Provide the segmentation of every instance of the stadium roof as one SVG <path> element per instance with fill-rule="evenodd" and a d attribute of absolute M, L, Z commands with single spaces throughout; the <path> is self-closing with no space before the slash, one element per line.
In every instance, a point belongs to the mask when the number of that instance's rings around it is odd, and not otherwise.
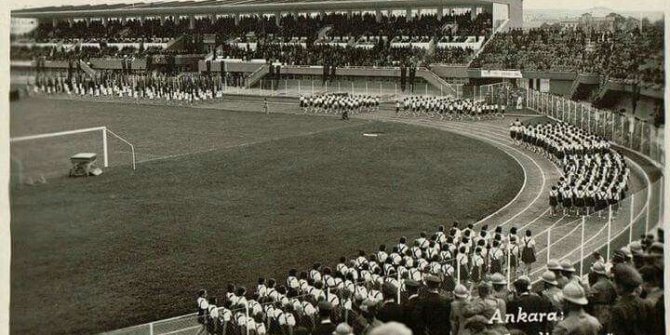
<path fill-rule="evenodd" d="M 442 6 L 461 6 L 490 5 L 495 2 L 509 3 L 510 0 L 497 1 L 493 0 L 200 0 L 196 1 L 173 1 L 148 3 L 142 2 L 108 5 L 55 6 L 15 10 L 11 12 L 11 17 L 38 18 L 71 18 L 94 17 L 124 17 L 162 15 L 195 15 L 280 12 L 336 10 L 360 10 L 420 8 L 436 8 Z"/>

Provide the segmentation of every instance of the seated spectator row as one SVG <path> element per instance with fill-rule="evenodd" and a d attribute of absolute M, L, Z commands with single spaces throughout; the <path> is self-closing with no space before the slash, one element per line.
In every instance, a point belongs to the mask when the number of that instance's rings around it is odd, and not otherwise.
<path fill-rule="evenodd" d="M 82 20 L 71 22 L 62 21 L 54 28 L 51 23 L 41 23 L 31 36 L 40 41 L 50 39 L 99 38 L 157 37 L 162 38 L 167 37 L 174 38 L 184 33 L 203 34 L 219 34 L 224 40 L 253 34 L 264 37 L 270 35 L 286 37 L 305 37 L 316 38 L 318 33 L 324 28 L 329 28 L 328 34 L 335 36 L 344 36 L 381 35 L 391 37 L 406 35 L 412 37 L 416 36 L 439 37 L 446 35 L 487 35 L 491 32 L 492 18 L 491 13 L 480 13 L 474 20 L 469 13 L 445 15 L 439 20 L 436 14 L 422 14 L 408 21 L 405 16 L 383 15 L 379 21 L 374 13 L 358 13 L 350 15 L 337 13 L 309 16 L 302 14 L 296 17 L 292 15 L 282 16 L 278 26 L 274 15 L 252 16 L 242 16 L 237 24 L 233 16 L 222 16 L 214 19 L 207 17 L 200 17 L 194 20 L 194 29 L 190 29 L 190 22 L 188 18 L 179 19 L 169 18 L 164 19 L 150 18 L 143 20 L 129 19 L 124 22 L 117 20 L 108 20 L 106 27 L 99 19 L 88 22 Z"/>
<path fill-rule="evenodd" d="M 629 83 L 640 83 L 647 86 L 661 88 L 664 82 L 663 41 L 663 20 L 652 24 L 643 22 L 644 26 L 640 30 L 640 24 L 634 22 L 630 18 L 613 30 L 601 30 L 582 28 L 574 30 L 562 30 L 558 28 L 539 28 L 526 31 L 518 30 L 497 34 L 471 64 L 472 68 L 497 69 L 512 69 L 546 71 L 592 73 L 605 75 L 610 79 L 625 81 Z"/>

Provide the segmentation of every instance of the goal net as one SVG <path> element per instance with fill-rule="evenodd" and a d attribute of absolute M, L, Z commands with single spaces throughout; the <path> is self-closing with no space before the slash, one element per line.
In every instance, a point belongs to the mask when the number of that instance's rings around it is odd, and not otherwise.
<path fill-rule="evenodd" d="M 12 185 L 44 182 L 48 179 L 67 176 L 71 167 L 70 157 L 78 153 L 97 153 L 97 166 L 103 168 L 118 165 L 131 165 L 135 169 L 135 159 L 134 146 L 105 127 L 95 127 L 58 132 L 16 137 L 10 138 L 11 164 L 10 168 Z"/>

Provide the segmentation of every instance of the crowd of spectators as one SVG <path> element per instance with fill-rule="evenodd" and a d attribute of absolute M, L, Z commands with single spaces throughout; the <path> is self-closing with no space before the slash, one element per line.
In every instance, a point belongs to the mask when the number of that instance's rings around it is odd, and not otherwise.
<path fill-rule="evenodd" d="M 71 42 L 82 41 L 108 43 L 119 41 L 163 41 L 183 36 L 189 41 L 196 40 L 196 45 L 190 53 L 206 53 L 203 43 L 203 36 L 212 36 L 215 45 L 223 46 L 220 53 L 223 57 L 249 59 L 255 58 L 276 60 L 286 64 L 301 64 L 320 65 L 324 63 L 365 66 L 385 66 L 405 64 L 412 58 L 423 60 L 431 52 L 426 48 L 411 47 L 411 43 L 428 43 L 432 41 L 461 41 L 470 36 L 488 36 L 491 31 L 491 14 L 481 13 L 473 20 L 469 13 L 445 15 L 439 20 L 436 14 L 417 15 L 410 21 L 405 16 L 383 15 L 378 22 L 376 15 L 368 13 L 351 15 L 334 13 L 314 16 L 283 16 L 278 27 L 273 16 L 243 16 L 236 25 L 234 17 L 217 17 L 213 23 L 209 17 L 197 18 L 194 23 L 194 29 L 189 28 L 189 20 L 164 19 L 162 25 L 160 19 L 145 19 L 142 23 L 138 20 L 130 19 L 123 24 L 118 20 L 109 20 L 106 27 L 98 20 L 89 21 L 59 22 L 55 28 L 46 23 L 41 23 L 31 36 L 38 42 Z M 438 49 L 430 59 L 442 63 L 466 63 L 474 53 L 469 49 L 452 48 L 448 50 Z M 338 46 L 331 42 L 336 39 L 344 44 L 361 39 L 377 41 L 371 48 L 359 47 L 355 45 Z M 102 48 L 98 54 L 115 56 L 116 50 Z M 247 43 L 257 43 L 259 48 L 236 47 Z M 302 45 L 287 46 L 286 42 L 300 40 Z M 401 48 L 393 43 L 406 43 Z M 24 49 L 21 57 L 28 57 Z"/>
<path fill-rule="evenodd" d="M 389 247 L 383 245 L 371 252 L 359 251 L 355 257 L 341 257 L 333 268 L 317 262 L 307 270 L 289 269 L 286 279 L 260 278 L 253 289 L 231 284 L 219 292 L 202 290 L 197 295 L 198 321 L 203 325 L 200 333 L 221 334 L 244 334 L 248 330 L 258 335 L 271 334 L 380 334 L 379 328 L 399 334 L 525 334 L 529 335 L 550 334 L 664 334 L 663 252 L 662 231 L 658 239 L 651 235 L 644 235 L 629 245 L 615 251 L 611 259 L 606 260 L 596 251 L 592 256 L 596 259 L 588 272 L 581 276 L 569 260 L 549 260 L 540 278 L 534 283 L 524 274 L 530 267 L 513 268 L 509 283 L 505 276 L 508 259 L 518 264 L 527 252 L 529 234 L 519 239 L 514 228 L 503 234 L 501 226 L 490 232 L 485 225 L 477 233 L 471 225 L 461 229 L 456 222 L 450 230 L 440 226 L 435 234 L 422 233 L 414 241 L 401 236 L 397 244 Z"/>
<path fill-rule="evenodd" d="M 612 29 L 579 27 L 573 30 L 556 27 L 535 28 L 525 31 L 519 29 L 497 34 L 471 64 L 472 68 L 495 69 L 510 69 L 546 71 L 590 73 L 603 75 L 610 79 L 623 81 L 627 83 L 637 83 L 658 88 L 662 87 L 664 80 L 663 49 L 663 22 L 649 23 L 643 20 L 641 25 L 631 23 L 629 18 L 624 20 L 628 20 Z"/>

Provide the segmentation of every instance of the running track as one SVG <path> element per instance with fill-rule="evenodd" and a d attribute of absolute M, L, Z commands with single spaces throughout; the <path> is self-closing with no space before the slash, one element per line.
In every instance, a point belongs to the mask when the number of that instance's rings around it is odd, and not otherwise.
<path fill-rule="evenodd" d="M 490 144 L 506 153 L 516 160 L 524 172 L 524 183 L 516 197 L 503 207 L 476 223 L 475 229 L 486 223 L 491 231 L 497 226 L 502 226 L 505 233 L 513 226 L 519 228 L 519 237 L 527 229 L 531 229 L 536 242 L 538 265 L 531 272 L 531 279 L 537 280 L 544 269 L 543 265 L 546 259 L 547 229 L 551 229 L 552 242 L 556 242 L 560 237 L 564 239 L 560 246 L 552 249 L 551 258 L 562 258 L 566 256 L 575 263 L 580 255 L 574 252 L 579 249 L 580 241 L 574 237 L 579 237 L 580 218 L 558 216 L 552 217 L 548 216 L 548 189 L 560 179 L 560 172 L 557 166 L 539 154 L 514 145 L 509 138 L 508 128 L 511 118 L 482 121 L 453 121 L 433 119 L 426 117 L 398 117 L 392 110 L 393 106 L 384 104 L 379 112 L 354 115 L 352 117 L 389 122 L 396 122 L 438 129 L 470 137 Z M 153 326 L 153 333 L 164 335 L 184 335 L 197 333 L 199 328 L 193 314 L 157 322 Z M 243 111 L 261 111 L 253 102 L 262 103 L 261 98 L 236 97 L 223 102 L 198 105 L 193 107 L 212 108 Z M 649 171 L 648 167 L 641 167 L 629 159 L 631 170 L 631 191 L 635 192 L 649 187 L 651 174 L 658 171 Z M 302 113 L 298 107 L 296 99 L 270 98 L 269 102 L 271 110 L 289 113 Z M 114 331 L 108 334 L 147 334 L 150 327 L 146 324 Z M 586 229 L 587 239 L 599 232 L 601 237 L 606 222 L 603 218 L 600 222 L 591 221 Z M 646 192 L 640 192 L 642 196 L 635 199 L 634 216 L 642 215 L 649 201 Z M 529 115 L 518 117 L 522 122 L 537 116 Z M 621 231 L 612 225 L 612 237 Z M 586 245 L 594 245 L 606 242 L 593 240 Z M 628 209 L 621 208 L 620 215 L 627 215 Z M 585 250 L 586 257 L 593 250 Z"/>

